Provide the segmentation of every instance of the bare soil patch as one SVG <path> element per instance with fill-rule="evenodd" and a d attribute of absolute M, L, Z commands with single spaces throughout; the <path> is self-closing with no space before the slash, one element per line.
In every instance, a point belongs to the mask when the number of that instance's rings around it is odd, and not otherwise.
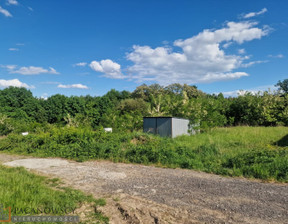
<path fill-rule="evenodd" d="M 264 183 L 238 178 L 228 178 L 196 171 L 179 169 L 167 169 L 148 166 L 107 162 L 108 161 L 92 161 L 80 163 L 61 159 L 44 159 L 30 158 L 26 161 L 25 158 L 0 153 L 0 163 L 10 166 L 23 166 L 42 174 L 59 177 L 69 186 L 92 194 L 96 197 L 105 197 L 108 204 L 100 210 L 110 218 L 110 223 L 216 223 L 287 223 L 288 217 L 288 184 Z"/>

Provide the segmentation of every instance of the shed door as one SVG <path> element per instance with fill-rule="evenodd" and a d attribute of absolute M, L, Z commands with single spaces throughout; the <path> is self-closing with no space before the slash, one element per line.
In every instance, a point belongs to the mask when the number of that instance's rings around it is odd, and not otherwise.
<path fill-rule="evenodd" d="M 156 118 L 144 118 L 143 127 L 145 128 L 143 128 L 144 130 L 142 131 L 149 133 L 156 134 Z"/>
<path fill-rule="evenodd" d="M 163 137 L 171 137 L 171 119 L 169 118 L 157 118 L 157 133 L 155 134 L 158 134 Z"/>

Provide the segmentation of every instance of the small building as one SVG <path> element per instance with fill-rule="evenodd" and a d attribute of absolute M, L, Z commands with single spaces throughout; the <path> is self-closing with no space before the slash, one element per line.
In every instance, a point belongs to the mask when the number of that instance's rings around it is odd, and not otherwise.
<path fill-rule="evenodd" d="M 162 137 L 171 137 L 173 138 L 180 135 L 186 134 L 186 135 L 190 134 L 189 131 L 189 120 L 187 119 L 172 117 L 144 117 L 143 120 L 143 130 L 144 132 L 159 135 Z"/>
<path fill-rule="evenodd" d="M 104 128 L 104 131 L 107 132 L 112 132 L 112 128 Z"/>

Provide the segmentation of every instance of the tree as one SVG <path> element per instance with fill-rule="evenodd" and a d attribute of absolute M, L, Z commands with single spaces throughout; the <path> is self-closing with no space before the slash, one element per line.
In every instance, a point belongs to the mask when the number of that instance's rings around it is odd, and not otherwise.
<path fill-rule="evenodd" d="M 0 91 L 0 111 L 9 116 L 15 118 L 20 119 L 33 120 L 37 120 L 39 116 L 43 119 L 41 114 L 41 116 L 40 116 L 40 112 L 44 110 L 43 109 L 39 102 L 40 101 L 35 98 L 34 98 L 31 91 L 24 88 L 12 87 L 10 87 Z"/>
<path fill-rule="evenodd" d="M 197 86 L 194 85 L 190 86 L 191 85 L 184 84 L 183 87 L 183 91 L 185 91 L 189 99 L 191 98 L 204 97 L 206 94 L 200 90 L 197 89 Z"/>
<path fill-rule="evenodd" d="M 277 84 L 274 86 L 279 87 L 278 90 L 282 92 L 284 92 L 284 94 L 288 94 L 288 79 L 285 79 L 282 81 L 279 80 Z"/>
<path fill-rule="evenodd" d="M 124 99 L 126 100 L 122 100 L 117 108 L 119 111 L 120 109 L 121 114 L 128 113 L 133 114 L 137 113 L 145 115 L 147 114 L 148 105 L 147 104 L 143 99 Z"/>
<path fill-rule="evenodd" d="M 178 83 L 176 83 L 169 85 L 166 87 L 165 86 L 165 90 L 166 90 L 168 94 L 173 94 L 178 95 L 182 94 L 183 90 L 183 86 L 182 85 Z"/>
<path fill-rule="evenodd" d="M 69 98 L 63 95 L 57 94 L 48 98 L 45 102 L 45 108 L 47 112 L 48 118 L 48 122 L 51 123 L 55 123 L 59 122 L 64 121 L 64 117 L 67 116 L 68 113 L 67 108 L 67 99 Z"/>
<path fill-rule="evenodd" d="M 132 98 L 140 98 L 146 101 L 148 101 L 149 95 L 149 88 L 146 84 L 142 84 L 144 85 L 141 85 L 137 87 L 136 88 L 132 93 Z"/>

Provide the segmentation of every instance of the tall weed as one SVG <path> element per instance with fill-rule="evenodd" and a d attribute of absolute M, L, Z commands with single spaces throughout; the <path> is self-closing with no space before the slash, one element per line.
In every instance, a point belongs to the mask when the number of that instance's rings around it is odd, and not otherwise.
<path fill-rule="evenodd" d="M 287 135 L 288 128 L 280 127 L 268 128 L 252 127 L 218 128 L 212 131 L 192 136 L 181 136 L 174 139 L 168 138 L 164 138 L 139 132 L 129 133 L 107 133 L 102 130 L 94 131 L 88 128 L 62 127 L 52 127 L 46 132 L 32 133 L 27 136 L 23 136 L 18 134 L 10 134 L 7 138 L 0 140 L 0 151 L 9 151 L 14 153 L 27 154 L 38 156 L 50 157 L 52 156 L 73 159 L 79 161 L 83 161 L 93 159 L 105 159 L 117 162 L 128 162 L 146 164 L 153 164 L 168 167 L 176 167 L 201 170 L 207 172 L 233 176 L 243 176 L 269 180 L 271 179 L 286 182 L 288 182 L 288 147 L 275 145 L 275 142 Z"/>

